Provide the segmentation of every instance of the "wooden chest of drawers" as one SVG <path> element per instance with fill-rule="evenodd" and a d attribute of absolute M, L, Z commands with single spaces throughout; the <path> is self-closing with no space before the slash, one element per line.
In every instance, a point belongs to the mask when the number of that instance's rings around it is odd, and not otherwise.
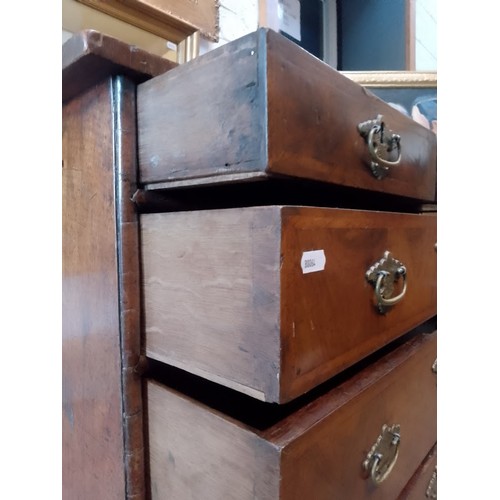
<path fill-rule="evenodd" d="M 254 180 L 285 176 L 319 180 L 324 182 L 405 196 L 431 202 L 435 200 L 436 178 L 436 137 L 423 127 L 416 127 L 414 122 L 282 36 L 268 30 L 262 29 L 145 83 L 138 90 L 138 104 L 140 181 L 152 185 L 188 185 Z M 360 124 L 375 119 L 380 115 L 386 131 L 373 136 L 378 154 L 394 165 L 387 176 L 382 165 L 380 175 L 372 175 L 369 148 L 357 129 Z M 392 152 L 382 151 L 392 130 L 400 139 L 400 150 L 394 145 Z"/>
<path fill-rule="evenodd" d="M 155 382 L 148 382 L 147 393 L 152 499 L 183 498 L 188 490 L 190 498 L 245 500 L 250 499 L 293 499 L 370 498 L 383 500 L 397 497 L 436 440 L 436 381 L 432 366 L 436 358 L 436 334 L 423 334 L 341 383 L 334 380 L 333 389 L 292 411 L 288 408 L 267 422 L 259 421 L 260 429 L 231 418 Z M 393 431 L 387 433 L 393 440 L 397 427 L 398 441 L 386 452 L 390 456 L 386 467 L 394 467 L 394 476 L 378 484 L 370 477 L 375 458 L 366 458 L 385 425 Z M 264 410 L 247 404 L 246 413 L 249 421 L 252 413 Z"/>
<path fill-rule="evenodd" d="M 286 402 L 311 389 L 436 314 L 436 214 L 402 214 L 348 210 L 270 206 L 232 209 L 149 214 L 141 216 L 141 231 L 144 290 L 145 347 L 148 356 L 218 382 L 265 401 Z M 382 258 L 388 248 L 406 270 L 405 277 L 391 277 L 395 297 L 401 296 L 400 302 L 379 312 L 374 286 L 366 278 L 367 271 Z M 321 260 L 306 268 L 305 257 L 318 255 Z"/>
<path fill-rule="evenodd" d="M 63 64 L 63 486 L 66 498 L 282 499 L 301 498 L 412 498 L 428 478 L 436 440 L 436 213 L 421 213 L 421 200 L 435 200 L 435 137 L 359 87 L 273 32 L 262 30 L 180 67 L 92 31 L 81 34 L 64 45 Z M 358 123 L 380 115 L 385 117 L 362 134 Z M 191 119 L 191 137 L 179 133 Z M 195 98 L 189 89 L 203 81 Z M 221 89 L 212 103 L 208 94 Z"/>

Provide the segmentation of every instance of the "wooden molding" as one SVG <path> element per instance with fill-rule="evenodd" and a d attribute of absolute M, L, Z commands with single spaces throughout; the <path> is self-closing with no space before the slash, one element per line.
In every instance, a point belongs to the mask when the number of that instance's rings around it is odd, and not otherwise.
<path fill-rule="evenodd" d="M 174 0 L 77 0 L 77 1 L 144 30 L 176 43 L 180 42 L 199 30 L 201 35 L 210 40 L 217 42 L 219 38 L 219 0 L 200 0 L 196 3 Z"/>
<path fill-rule="evenodd" d="M 163 73 L 176 66 L 176 64 L 164 58 L 159 57 L 125 43 L 113 37 L 105 35 L 94 30 L 83 30 L 66 41 L 62 47 L 62 99 L 63 103 L 71 99 L 80 93 L 95 85 L 105 77 L 119 74 L 124 75 L 136 82 L 139 83 Z"/>

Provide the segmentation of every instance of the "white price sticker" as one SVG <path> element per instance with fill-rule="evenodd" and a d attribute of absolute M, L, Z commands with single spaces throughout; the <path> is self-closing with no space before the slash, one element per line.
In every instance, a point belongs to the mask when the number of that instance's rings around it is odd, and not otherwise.
<path fill-rule="evenodd" d="M 301 260 L 301 266 L 303 274 L 314 272 L 323 271 L 325 268 L 326 262 L 326 258 L 324 250 L 315 250 L 311 251 L 303 252 Z"/>

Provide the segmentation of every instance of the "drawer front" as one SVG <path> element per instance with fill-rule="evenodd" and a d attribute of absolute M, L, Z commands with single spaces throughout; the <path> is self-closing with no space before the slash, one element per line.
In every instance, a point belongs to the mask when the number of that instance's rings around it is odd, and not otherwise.
<path fill-rule="evenodd" d="M 437 443 L 425 458 L 397 500 L 428 500 L 437 499 Z"/>
<path fill-rule="evenodd" d="M 159 187 L 245 181 L 278 176 L 312 179 L 332 184 L 397 195 L 429 202 L 435 201 L 436 185 L 436 135 L 376 97 L 364 88 L 314 57 L 283 36 L 269 30 L 261 29 L 142 84 L 138 87 L 138 125 L 139 167 L 141 182 Z M 357 125 L 376 119 L 380 114 L 383 132 L 368 125 L 362 137 Z"/>
<path fill-rule="evenodd" d="M 436 377 L 431 368 L 436 356 L 436 334 L 423 334 L 405 344 L 326 393 L 267 428 L 259 430 L 240 423 L 198 402 L 155 382 L 149 381 L 147 388 L 150 466 L 152 498 L 233 499 L 241 500 L 258 498 L 262 500 L 281 499 L 381 499 L 397 498 L 436 440 Z M 384 425 L 399 425 L 400 442 L 380 451 L 390 470 L 386 475 L 374 465 L 374 481 L 363 465 L 379 436 Z"/>
<path fill-rule="evenodd" d="M 152 214 L 141 216 L 146 354 L 150 357 L 186 370 L 264 401 L 286 402 L 306 392 L 436 314 L 436 214 L 416 215 L 297 207 L 254 207 L 240 209 Z M 400 302 L 380 312 L 377 306 L 376 283 L 367 281 L 366 272 L 384 257 L 387 250 L 406 268 L 406 276 L 387 280 L 394 285 L 392 298 L 400 298 Z M 315 261 L 313 272 L 307 266 L 312 257 Z"/>
<path fill-rule="evenodd" d="M 281 273 L 281 310 L 280 321 L 282 344 L 281 357 L 281 399 L 288 400 L 337 373 L 433 316 L 437 313 L 436 272 L 437 264 L 436 245 L 436 214 L 416 215 L 340 210 L 313 210 L 289 207 L 282 210 Z M 380 306 L 376 293 L 378 277 L 386 263 L 383 259 L 387 251 L 406 268 L 406 276 L 388 280 L 394 287 L 391 297 L 398 302 L 391 306 Z M 324 252 L 325 268 L 316 272 L 305 273 L 302 264 L 312 255 L 314 260 L 319 252 Z M 370 276 L 372 281 L 367 280 L 366 272 L 382 263 Z"/>

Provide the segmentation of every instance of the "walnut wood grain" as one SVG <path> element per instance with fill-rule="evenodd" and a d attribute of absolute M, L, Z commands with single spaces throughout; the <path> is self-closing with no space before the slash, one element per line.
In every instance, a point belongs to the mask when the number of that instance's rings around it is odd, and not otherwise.
<path fill-rule="evenodd" d="M 137 188 L 135 90 L 137 81 L 142 81 L 171 67 L 169 62 L 94 31 L 87 31 L 74 36 L 63 46 L 63 222 L 63 447 L 63 491 L 65 497 L 76 499 L 97 498 L 139 500 L 145 498 L 144 457 L 141 381 L 136 369 L 140 354 L 140 300 L 138 246 L 138 222 L 132 197 Z"/>
<path fill-rule="evenodd" d="M 281 268 L 281 313 L 280 320 L 282 341 L 280 381 L 282 380 L 281 397 L 288 399 L 307 390 L 318 382 L 326 379 L 436 314 L 437 310 L 437 257 L 435 246 L 437 235 L 436 214 L 411 215 L 343 210 L 313 210 L 306 208 L 288 208 L 283 211 L 283 234 L 281 245 L 283 258 Z M 392 307 L 383 315 L 375 309 L 374 287 L 365 280 L 364 273 L 384 255 L 386 249 L 407 267 L 407 291 L 401 302 Z M 303 250 L 324 249 L 327 261 L 325 271 L 304 275 L 299 264 Z M 394 295 L 401 291 L 401 287 L 396 287 Z"/>
<path fill-rule="evenodd" d="M 301 176 L 301 172 L 307 172 L 307 176 L 318 180 L 431 201 L 435 200 L 436 180 L 436 136 L 376 97 L 367 89 L 353 82 L 285 38 L 269 31 L 267 42 L 268 119 L 269 165 L 268 170 L 278 174 Z M 357 124 L 376 117 L 383 114 L 386 126 L 401 136 L 402 152 L 401 164 L 392 168 L 387 176 L 381 180 L 375 178 L 367 167 L 369 160 L 366 144 L 357 131 Z"/>
<path fill-rule="evenodd" d="M 63 439 L 63 494 L 75 499 L 100 498 L 138 500 L 145 498 L 141 379 L 135 371 L 140 355 L 140 300 L 138 246 L 138 220 L 131 198 L 136 188 L 135 84 L 123 77 L 113 77 L 74 98 L 63 107 Z"/>
<path fill-rule="evenodd" d="M 436 214 L 404 214 L 304 207 L 269 207 L 149 214 L 141 214 L 141 235 L 146 355 L 152 358 L 170 364 L 265 401 L 286 402 L 311 389 L 436 314 Z M 382 316 L 374 306 L 374 288 L 364 279 L 367 269 L 382 257 L 387 249 L 408 269 L 406 297 Z M 326 259 L 325 271 L 303 274 L 301 266 L 302 253 L 311 250 L 324 250 Z"/>
<path fill-rule="evenodd" d="M 431 367 L 436 355 L 436 334 L 422 334 L 410 340 L 397 349 L 270 427 L 259 430 L 231 418 L 157 382 L 149 381 L 147 387 L 152 499 L 172 498 L 237 499 L 285 500 L 311 498 L 318 500 L 335 498 L 380 499 L 396 498 L 412 476 L 436 440 L 436 379 Z M 385 423 L 401 425 L 401 448 L 395 467 L 389 477 L 377 488 L 362 473 L 362 463 Z"/>
<path fill-rule="evenodd" d="M 131 197 L 136 188 L 135 84 L 122 77 L 115 77 L 76 97 L 63 108 L 63 409 L 63 486 L 65 494 L 72 498 L 113 498 L 141 500 L 145 496 L 141 382 L 134 370 L 140 356 L 140 301 L 138 247 L 138 223 Z"/>
<path fill-rule="evenodd" d="M 63 497 L 77 500 L 93 498 L 122 499 L 126 497 L 122 420 L 122 395 L 120 347 L 120 329 L 114 196 L 114 130 L 112 114 L 111 83 L 108 79 L 89 91 L 81 94 L 63 107 L 63 186 L 62 223 L 63 245 L 62 318 L 63 444 Z"/>
<path fill-rule="evenodd" d="M 74 35 L 63 44 L 62 51 L 62 99 L 64 103 L 81 92 L 98 83 L 106 77 L 118 74 L 127 76 L 135 82 L 143 82 L 176 66 L 173 62 L 150 53 L 112 37 L 93 30 L 85 30 Z"/>
<path fill-rule="evenodd" d="M 266 177 L 313 179 L 333 184 L 393 194 L 430 202 L 435 201 L 436 179 L 436 136 L 376 97 L 372 93 L 314 57 L 283 36 L 266 29 L 260 30 L 230 43 L 139 86 L 138 90 L 139 156 L 140 180 L 153 190 L 157 184 L 162 188 L 218 182 L 245 182 Z M 358 123 L 383 115 L 387 127 L 402 136 L 402 161 L 382 180 L 376 179 L 371 172 L 367 146 L 357 130 Z"/>
<path fill-rule="evenodd" d="M 127 500 L 140 500 L 145 498 L 146 487 L 145 482 L 144 445 L 142 381 L 139 369 L 141 350 L 141 311 L 139 245 L 139 222 L 135 207 L 131 199 L 137 188 L 136 136 L 136 85 L 126 77 L 118 76 L 112 79 L 112 87 L 114 136 L 113 140 L 115 168 L 114 177 L 118 287 L 120 326 L 121 382 L 122 388 L 122 422 L 124 438 L 124 463 Z"/>

